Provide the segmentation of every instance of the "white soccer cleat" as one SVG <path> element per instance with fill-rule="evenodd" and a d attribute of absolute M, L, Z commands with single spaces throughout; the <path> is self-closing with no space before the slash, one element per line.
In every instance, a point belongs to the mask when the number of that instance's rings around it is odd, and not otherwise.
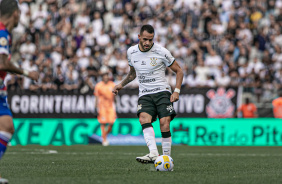
<path fill-rule="evenodd" d="M 154 164 L 154 161 L 157 159 L 158 155 L 153 155 L 147 154 L 147 155 L 140 157 L 136 157 L 136 160 L 141 163 L 147 164 L 150 163 Z"/>
<path fill-rule="evenodd" d="M 8 180 L 0 177 L 0 184 L 8 184 Z"/>

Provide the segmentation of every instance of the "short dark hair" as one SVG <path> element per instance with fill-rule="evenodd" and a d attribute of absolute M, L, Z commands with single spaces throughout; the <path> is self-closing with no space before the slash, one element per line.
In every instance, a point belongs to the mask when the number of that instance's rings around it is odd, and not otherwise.
<path fill-rule="evenodd" d="M 282 96 L 282 88 L 278 91 L 278 94 L 281 98 Z"/>
<path fill-rule="evenodd" d="M 11 16 L 14 12 L 15 11 L 19 9 L 18 2 L 17 0 L 2 0 L 0 4 L 0 14 L 1 18 L 3 16 Z"/>
<path fill-rule="evenodd" d="M 141 36 L 143 32 L 146 31 L 151 34 L 154 33 L 154 29 L 153 26 L 152 26 L 148 24 L 144 25 L 143 25 L 140 30 L 140 34 Z"/>
<path fill-rule="evenodd" d="M 248 104 L 250 103 L 250 100 L 247 96 L 245 99 L 245 103 Z"/>

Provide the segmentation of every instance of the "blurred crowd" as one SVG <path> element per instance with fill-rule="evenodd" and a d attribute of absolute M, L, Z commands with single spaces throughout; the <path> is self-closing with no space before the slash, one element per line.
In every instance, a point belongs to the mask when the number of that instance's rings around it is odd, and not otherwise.
<path fill-rule="evenodd" d="M 22 78 L 18 76 L 9 76 L 8 81 L 9 90 L 27 89 L 41 91 L 58 90 L 87 92 L 94 89 L 95 84 L 101 80 L 101 73 L 109 72 L 111 79 L 116 82 L 121 81 L 129 71 L 126 55 L 126 51 L 129 47 L 138 43 L 138 35 L 140 28 L 143 24 L 152 24 L 155 29 L 155 37 L 154 42 L 167 48 L 176 59 L 185 72 L 185 77 L 183 83 L 183 88 L 229 86 L 243 86 L 256 95 L 258 101 L 265 100 L 271 100 L 273 93 L 282 87 L 282 0 L 35 0 L 20 0 L 21 17 L 19 25 L 13 32 L 13 61 L 28 70 L 39 70 L 40 78 L 37 84 L 27 78 Z M 173 87 L 175 83 L 175 74 L 167 68 L 167 79 Z M 137 88 L 139 84 L 135 80 L 126 87 Z"/>

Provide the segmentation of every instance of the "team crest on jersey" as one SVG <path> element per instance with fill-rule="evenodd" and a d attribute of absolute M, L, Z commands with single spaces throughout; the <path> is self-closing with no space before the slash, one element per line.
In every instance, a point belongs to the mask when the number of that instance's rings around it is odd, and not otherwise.
<path fill-rule="evenodd" d="M 208 91 L 206 95 L 210 100 L 206 107 L 206 111 L 209 118 L 227 118 L 232 117 L 234 113 L 235 107 L 231 100 L 235 95 L 235 91 L 232 89 L 230 89 L 226 91 L 225 88 L 218 88 L 217 91 L 216 91 L 212 89 Z"/>
<path fill-rule="evenodd" d="M 170 113 L 174 111 L 172 110 L 174 110 L 172 105 L 168 105 L 170 106 L 167 106 L 167 111 L 171 112 Z"/>
<path fill-rule="evenodd" d="M 156 66 L 157 64 L 157 58 L 153 57 L 154 58 L 149 58 L 151 59 L 151 63 L 149 63 L 153 66 Z"/>
<path fill-rule="evenodd" d="M 1 39 L 0 37 L 0 45 L 3 46 L 7 46 L 8 42 L 6 38 L 2 37 Z"/>
<path fill-rule="evenodd" d="M 142 108 L 142 104 L 139 104 L 137 107 L 137 111 L 141 110 Z"/>

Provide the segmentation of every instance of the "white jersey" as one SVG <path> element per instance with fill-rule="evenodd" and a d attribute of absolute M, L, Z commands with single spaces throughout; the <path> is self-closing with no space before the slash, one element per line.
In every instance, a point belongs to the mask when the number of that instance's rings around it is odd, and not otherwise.
<path fill-rule="evenodd" d="M 127 50 L 127 54 L 129 65 L 135 68 L 137 77 L 139 84 L 139 97 L 144 96 L 142 95 L 157 93 L 163 91 L 169 91 L 171 94 L 171 88 L 169 84 L 166 79 L 165 75 L 166 67 L 171 66 L 175 60 L 175 59 L 167 49 L 159 45 L 154 44 L 150 50 L 145 52 L 140 51 L 138 43 L 137 45 L 131 47 Z"/>

